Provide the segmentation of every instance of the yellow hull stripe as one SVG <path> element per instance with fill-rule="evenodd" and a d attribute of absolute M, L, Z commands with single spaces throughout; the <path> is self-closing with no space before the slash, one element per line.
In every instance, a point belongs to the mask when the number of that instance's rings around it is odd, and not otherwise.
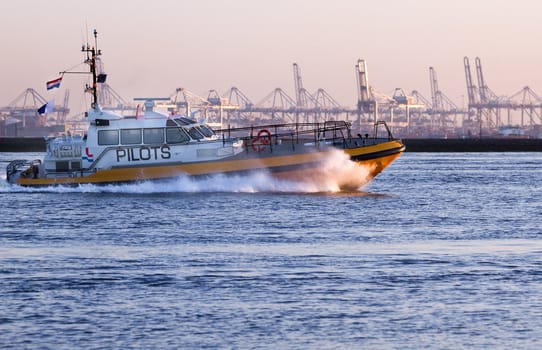
<path fill-rule="evenodd" d="M 403 147 L 403 144 L 398 141 L 394 140 L 391 141 L 375 145 L 361 147 L 349 149 L 345 149 L 344 152 L 353 157 L 361 155 L 375 153 L 393 149 Z"/>

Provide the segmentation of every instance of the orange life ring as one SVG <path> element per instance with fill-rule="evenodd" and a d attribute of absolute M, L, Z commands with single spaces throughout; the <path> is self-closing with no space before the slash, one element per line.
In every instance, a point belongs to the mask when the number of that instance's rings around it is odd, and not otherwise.
<path fill-rule="evenodd" d="M 271 142 L 271 134 L 268 130 L 264 129 L 263 129 L 258 132 L 257 136 L 252 142 L 252 146 L 253 150 L 257 152 L 261 152 L 265 150 L 266 146 L 270 144 Z"/>

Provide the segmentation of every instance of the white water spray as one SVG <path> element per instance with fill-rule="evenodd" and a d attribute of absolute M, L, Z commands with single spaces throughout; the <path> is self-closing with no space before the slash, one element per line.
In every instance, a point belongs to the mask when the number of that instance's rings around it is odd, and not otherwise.
<path fill-rule="evenodd" d="M 368 183 L 371 179 L 371 167 L 358 164 L 350 160 L 349 156 L 341 150 L 334 150 L 330 152 L 321 160 L 320 167 L 314 170 L 308 178 L 302 179 L 306 186 L 312 186 L 313 192 L 329 192 L 352 191 L 358 190 Z"/>

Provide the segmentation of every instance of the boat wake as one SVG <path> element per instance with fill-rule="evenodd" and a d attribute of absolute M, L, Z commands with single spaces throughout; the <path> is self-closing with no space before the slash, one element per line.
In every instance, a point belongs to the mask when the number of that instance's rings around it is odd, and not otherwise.
<path fill-rule="evenodd" d="M 242 175 L 233 175 L 219 174 L 196 178 L 182 175 L 177 178 L 159 181 L 148 181 L 126 184 L 115 184 L 103 185 L 85 184 L 74 187 L 62 186 L 38 187 L 24 187 L 8 184 L 4 181 L 0 187 L 0 193 L 13 192 L 86 193 L 127 193 L 142 194 L 165 193 L 205 193 L 220 192 L 243 193 L 273 192 L 280 193 L 323 193 L 360 192 L 363 186 L 369 182 L 371 169 L 351 161 L 344 152 L 336 150 L 324 158 L 318 170 L 311 171 L 310 175 L 302 178 L 290 179 L 277 178 L 264 170 L 257 171 Z"/>

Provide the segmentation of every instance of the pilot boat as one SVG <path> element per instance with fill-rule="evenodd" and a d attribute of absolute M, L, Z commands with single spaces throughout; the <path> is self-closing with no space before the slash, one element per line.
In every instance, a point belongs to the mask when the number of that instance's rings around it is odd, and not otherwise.
<path fill-rule="evenodd" d="M 97 90 L 104 79 L 97 72 L 97 59 L 101 51 L 87 45 L 82 51 L 86 53 L 93 84 L 85 89 L 92 94 L 91 108 L 85 113 L 89 128 L 84 136 L 63 136 L 47 140 L 45 158 L 33 160 L 15 160 L 9 163 L 6 169 L 6 178 L 9 183 L 24 186 L 43 186 L 95 184 L 115 184 L 169 179 L 181 176 L 210 176 L 216 174 L 244 174 L 263 170 L 272 176 L 302 181 L 315 176 L 329 156 L 339 153 L 358 166 L 367 169 L 367 175 L 355 182 L 354 187 L 359 188 L 383 170 L 405 150 L 405 146 L 393 136 L 384 121 L 374 124 L 374 135 L 352 135 L 350 123 L 345 121 L 331 121 L 320 123 L 298 123 L 276 124 L 214 130 L 206 122 L 197 121 L 187 116 L 162 114 L 156 112 L 127 117 L 102 108 L 98 105 Z M 350 180 L 339 186 L 346 187 L 351 186 Z M 384 130 L 384 137 L 377 137 Z"/>

